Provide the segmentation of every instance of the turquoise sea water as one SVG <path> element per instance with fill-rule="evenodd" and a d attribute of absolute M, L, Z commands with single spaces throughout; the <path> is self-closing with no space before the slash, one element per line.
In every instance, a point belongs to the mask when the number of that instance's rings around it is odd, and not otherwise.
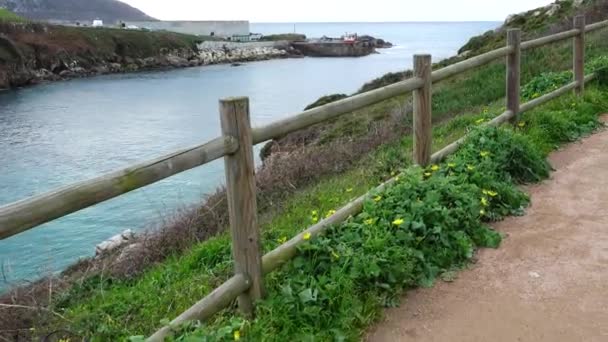
<path fill-rule="evenodd" d="M 250 96 L 253 125 L 261 125 L 297 112 L 320 96 L 333 93 L 353 93 L 364 83 L 387 72 L 403 70 L 411 67 L 413 53 L 432 53 L 434 61 L 451 56 L 472 36 L 499 26 L 497 22 L 471 22 L 467 23 L 349 23 L 295 24 L 295 30 L 311 37 L 338 36 L 348 33 L 370 34 L 393 42 L 396 46 L 377 54 L 361 58 L 304 58 L 250 63 L 237 68 L 223 65 L 157 72 L 105 76 L 54 83 L 0 93 L 0 205 L 5 204 L 64 185 L 91 177 L 181 148 L 203 142 L 219 135 L 218 98 L 232 96 Z M 222 161 L 210 164 L 61 219 L 0 242 L 0 289 L 58 271 L 79 258 L 93 255 L 96 244 L 126 229 L 140 230 L 160 224 L 177 209 L 193 205 L 223 181 Z M 294 24 L 252 24 L 252 31 L 266 34 L 293 32 Z"/>

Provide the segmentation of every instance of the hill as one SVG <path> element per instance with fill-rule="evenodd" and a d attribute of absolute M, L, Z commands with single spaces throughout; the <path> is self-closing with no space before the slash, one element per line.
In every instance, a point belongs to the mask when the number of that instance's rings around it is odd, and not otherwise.
<path fill-rule="evenodd" d="M 573 17 L 577 15 L 585 15 L 587 24 L 598 22 L 606 19 L 608 15 L 608 0 L 558 0 L 551 4 L 521 13 L 511 15 L 507 17 L 503 25 L 497 29 L 489 31 L 480 36 L 472 37 L 469 42 L 459 50 L 459 54 L 464 54 L 468 56 L 485 52 L 505 45 L 506 30 L 512 28 L 521 28 L 524 40 L 531 39 L 564 31 L 572 28 Z"/>
<path fill-rule="evenodd" d="M 141 21 L 142 20 L 156 20 L 139 10 L 129 5 L 117 0 L 88 0 L 84 1 L 80 0 L 0 0 L 0 6 L 28 19 L 37 20 L 86 20 L 101 19 L 107 22 L 115 22 L 121 20 Z"/>
<path fill-rule="evenodd" d="M 0 21 L 11 22 L 20 22 L 25 20 L 21 17 L 6 9 L 2 8 L 0 8 Z"/>

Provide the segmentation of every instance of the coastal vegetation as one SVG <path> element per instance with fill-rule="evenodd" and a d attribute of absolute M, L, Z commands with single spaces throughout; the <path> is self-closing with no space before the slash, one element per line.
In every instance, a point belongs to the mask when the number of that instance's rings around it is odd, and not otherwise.
<path fill-rule="evenodd" d="M 306 35 L 293 33 L 293 34 L 288 33 L 286 34 L 279 34 L 265 35 L 259 40 L 264 41 L 303 41 L 307 39 Z"/>
<path fill-rule="evenodd" d="M 0 8 L 0 22 L 21 22 L 25 21 L 25 19 L 10 11 L 4 8 Z"/>
<path fill-rule="evenodd" d="M 486 225 L 507 215 L 521 215 L 529 199 L 517 186 L 546 178 L 550 169 L 545 155 L 562 143 L 576 140 L 600 126 L 596 116 L 606 109 L 608 90 L 601 84 L 589 88 L 583 98 L 565 97 L 524 115 L 516 128 L 481 128 L 477 126 L 504 111 L 504 63 L 495 63 L 435 85 L 433 102 L 435 150 L 453 142 L 469 130 L 473 132 L 462 149 L 443 164 L 405 170 L 411 166 L 410 97 L 404 96 L 377 104 L 331 123 L 294 133 L 275 142 L 257 175 L 264 246 L 266 252 L 394 174 L 405 172 L 397 184 L 366 203 L 363 213 L 316 239 L 310 239 L 293 262 L 266 278 L 270 295 L 257 306 L 256 319 L 252 321 L 236 318 L 234 306 L 207 324 L 178 327 L 174 341 L 200 340 L 217 341 L 244 339 L 255 340 L 354 340 L 381 315 L 383 307 L 398 304 L 399 293 L 415 286 L 429 286 L 438 279 L 451 280 L 472 258 L 476 247 L 498 247 L 501 237 Z M 0 310 L 0 325 L 13 329 L 11 336 L 44 337 L 55 331 L 64 338 L 86 336 L 93 340 L 140 340 L 211 291 L 232 273 L 229 236 L 223 232 L 227 222 L 225 194 L 221 188 L 196 210 L 180 214 L 157 234 L 144 237 L 145 248 L 121 262 L 120 253 L 104 260 L 85 260 L 67 271 L 64 278 L 48 280 L 30 288 L 15 290 L 0 302 L 21 305 L 39 310 Z M 530 99 L 572 80 L 567 71 L 571 66 L 570 44 L 562 43 L 528 52 L 522 58 L 523 97 Z M 608 64 L 608 33 L 600 32 L 589 36 L 587 71 L 603 70 Z M 363 87 L 364 91 L 400 80 L 409 72 L 391 74 Z M 502 168 L 508 158 L 511 168 Z M 485 51 L 482 44 L 474 51 Z"/>

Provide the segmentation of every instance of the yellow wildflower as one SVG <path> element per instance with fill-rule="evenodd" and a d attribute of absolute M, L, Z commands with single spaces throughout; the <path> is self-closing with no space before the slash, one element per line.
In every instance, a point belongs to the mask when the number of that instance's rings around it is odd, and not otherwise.
<path fill-rule="evenodd" d="M 393 225 L 398 226 L 402 225 L 405 221 L 402 219 L 401 218 L 394 220 L 392 223 Z"/>
<path fill-rule="evenodd" d="M 380 202 L 382 199 L 382 197 L 380 196 L 376 196 L 374 199 L 375 202 Z"/>
<path fill-rule="evenodd" d="M 457 165 L 454 163 L 449 163 L 447 164 L 449 168 L 455 168 Z"/>
<path fill-rule="evenodd" d="M 313 215 L 311 216 L 318 216 L 318 211 L 317 210 L 313 210 L 311 214 Z"/>
<path fill-rule="evenodd" d="M 478 125 L 483 124 L 481 123 L 485 122 L 485 118 L 482 118 L 477 120 L 474 122 Z"/>
<path fill-rule="evenodd" d="M 371 225 L 373 224 L 375 220 L 371 218 L 366 220 L 363 222 L 367 225 Z"/>
<path fill-rule="evenodd" d="M 334 210 L 329 210 L 326 215 L 326 218 L 328 218 L 334 215 L 337 212 Z"/>
<path fill-rule="evenodd" d="M 277 242 L 280 242 L 278 243 L 283 244 L 287 242 L 287 237 L 283 236 L 285 237 L 282 237 L 278 239 L 277 238 Z"/>
<path fill-rule="evenodd" d="M 303 234 L 303 240 L 307 241 L 311 239 L 311 233 L 309 232 L 307 232 Z"/>
<path fill-rule="evenodd" d="M 486 197 L 482 197 L 481 200 L 481 204 L 484 206 L 489 206 L 489 203 Z"/>
<path fill-rule="evenodd" d="M 234 332 L 233 336 L 235 341 L 239 341 L 241 337 L 240 331 L 238 330 Z"/>
<path fill-rule="evenodd" d="M 395 176 L 395 181 L 397 181 L 397 183 L 400 179 L 400 178 L 398 175 L 396 178 Z"/>
<path fill-rule="evenodd" d="M 519 122 L 518 125 L 518 127 L 523 128 L 526 126 L 526 122 Z"/>
<path fill-rule="evenodd" d="M 347 194 L 348 193 L 351 193 L 353 190 L 353 188 L 350 188 L 346 189 Z"/>
<path fill-rule="evenodd" d="M 431 169 L 432 171 L 436 171 L 440 170 L 440 167 L 437 165 L 432 165 Z"/>
<path fill-rule="evenodd" d="M 487 195 L 491 197 L 495 197 L 499 194 L 496 192 L 488 190 L 486 194 Z"/>
<path fill-rule="evenodd" d="M 488 151 L 481 151 L 480 154 L 480 156 L 485 158 L 489 156 L 490 154 L 490 152 Z"/>
<path fill-rule="evenodd" d="M 484 216 L 486 213 L 484 209 L 481 209 L 480 211 L 480 215 Z"/>

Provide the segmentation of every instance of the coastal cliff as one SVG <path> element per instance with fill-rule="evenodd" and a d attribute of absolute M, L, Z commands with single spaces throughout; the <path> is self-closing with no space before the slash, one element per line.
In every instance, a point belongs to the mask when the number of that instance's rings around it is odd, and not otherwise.
<path fill-rule="evenodd" d="M 0 22 L 0 90 L 35 84 L 42 82 L 106 74 L 161 69 L 190 67 L 203 65 L 254 61 L 288 57 L 297 53 L 285 42 L 265 42 L 246 44 L 212 41 L 206 41 L 200 37 L 168 32 L 151 32 L 103 28 L 86 28 L 68 27 L 26 22 Z"/>

